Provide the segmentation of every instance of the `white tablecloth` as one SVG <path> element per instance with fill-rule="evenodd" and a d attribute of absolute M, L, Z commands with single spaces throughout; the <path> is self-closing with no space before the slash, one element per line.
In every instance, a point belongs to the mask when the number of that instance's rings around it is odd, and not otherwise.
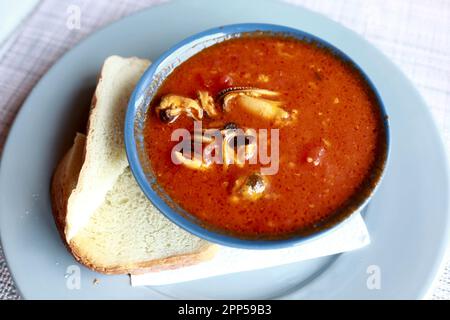
<path fill-rule="evenodd" d="M 445 138 L 448 150 L 450 150 L 450 1 L 442 0 L 414 0 L 408 1 L 392 0 L 388 1 L 368 0 L 364 1 L 356 0 L 287 0 L 292 4 L 301 5 L 323 14 L 360 34 L 392 59 L 407 75 L 415 84 L 429 105 Z M 102 26 L 140 9 L 162 2 L 158 0 L 142 0 L 116 1 L 98 0 L 94 1 L 82 0 L 43 0 L 24 21 L 0 49 L 0 153 L 3 147 L 9 128 L 18 110 L 32 88 L 40 78 L 59 57 L 87 35 Z M 5 262 L 2 252 L 0 248 L 0 299 L 19 299 Z M 441 275 L 433 294 L 434 299 L 450 299 L 450 262 Z M 70 30 L 66 26 L 67 10 L 70 5 L 80 6 L 82 14 L 81 29 Z"/>

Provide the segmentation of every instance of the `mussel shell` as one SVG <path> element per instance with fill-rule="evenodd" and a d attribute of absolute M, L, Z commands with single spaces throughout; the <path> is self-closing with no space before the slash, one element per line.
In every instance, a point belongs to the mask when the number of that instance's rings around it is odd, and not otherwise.
<path fill-rule="evenodd" d="M 265 185 L 264 180 L 261 175 L 257 173 L 252 173 L 247 179 L 245 183 L 245 185 L 249 188 L 252 193 L 256 193 L 257 194 L 262 193 L 265 189 L 266 186 Z"/>
<path fill-rule="evenodd" d="M 233 122 L 229 122 L 225 124 L 223 128 L 225 130 L 237 130 L 239 128 L 237 124 Z"/>
<path fill-rule="evenodd" d="M 230 87 L 220 91 L 217 95 L 217 100 L 221 101 L 228 93 L 235 92 L 244 92 L 252 90 L 260 90 L 259 88 L 253 87 L 242 86 L 239 86 L 235 87 Z"/>

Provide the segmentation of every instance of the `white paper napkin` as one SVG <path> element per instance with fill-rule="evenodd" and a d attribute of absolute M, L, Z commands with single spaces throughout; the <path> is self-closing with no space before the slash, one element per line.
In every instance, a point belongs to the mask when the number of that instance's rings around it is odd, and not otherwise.
<path fill-rule="evenodd" d="M 370 239 L 369 234 L 363 219 L 360 214 L 355 214 L 336 229 L 320 237 L 291 248 L 268 250 L 252 250 L 238 249 L 220 246 L 218 253 L 212 260 L 195 265 L 173 270 L 146 273 L 142 275 L 135 275 L 131 276 L 131 282 L 132 286 L 154 286 L 172 284 L 239 272 L 254 270 L 277 266 L 354 250 L 365 246 L 370 243 Z"/>

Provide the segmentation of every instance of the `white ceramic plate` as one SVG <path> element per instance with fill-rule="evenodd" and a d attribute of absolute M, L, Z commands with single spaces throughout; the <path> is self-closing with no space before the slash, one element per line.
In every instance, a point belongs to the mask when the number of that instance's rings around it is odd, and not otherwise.
<path fill-rule="evenodd" d="M 156 298 L 272 298 L 277 297 L 300 298 L 358 298 L 362 299 L 421 298 L 427 293 L 442 262 L 448 238 L 449 222 L 449 172 L 442 142 L 426 105 L 408 80 L 386 57 L 354 33 L 321 16 L 303 9 L 274 1 L 251 0 L 247 1 L 228 0 L 226 5 L 207 0 L 175 1 L 153 8 L 122 20 L 98 32 L 73 49 L 51 68 L 31 93 L 17 117 L 4 150 L 0 175 L 0 227 L 2 244 L 13 276 L 21 294 L 26 298 L 90 299 L 97 298 L 149 299 Z M 52 218 L 49 194 L 50 179 L 54 168 L 73 140 L 74 134 L 86 118 L 90 98 L 96 83 L 96 77 L 104 59 L 111 54 L 146 57 L 154 59 L 169 47 L 187 36 L 215 26 L 242 22 L 261 22 L 285 25 L 303 30 L 324 39 L 342 50 L 364 69 L 379 91 L 390 116 L 391 132 L 391 154 L 386 176 L 380 188 L 368 207 L 366 220 L 372 240 L 371 245 L 358 251 L 280 267 L 155 288 L 144 287 L 131 288 L 128 276 L 103 276 L 81 266 L 81 290 L 68 290 L 66 272 L 68 267 L 77 264 L 62 244 Z M 367 281 L 373 269 L 380 277 L 380 289 L 368 288 Z"/>

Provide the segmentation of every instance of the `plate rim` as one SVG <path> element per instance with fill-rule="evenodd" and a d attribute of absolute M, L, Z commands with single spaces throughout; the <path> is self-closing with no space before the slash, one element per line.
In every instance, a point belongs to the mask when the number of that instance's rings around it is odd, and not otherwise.
<path fill-rule="evenodd" d="M 17 126 L 17 120 L 21 118 L 26 111 L 24 107 L 29 104 L 41 84 L 47 80 L 57 67 L 65 62 L 77 48 L 83 46 L 85 42 L 97 36 L 104 31 L 126 20 L 130 20 L 141 15 L 146 15 L 148 11 L 154 10 L 157 7 L 177 6 L 182 0 L 175 0 L 175 1 L 160 3 L 131 14 L 102 27 L 97 29 L 88 35 L 59 57 L 35 84 L 17 112 L 11 125 L 8 130 L 6 139 L 4 143 L 0 161 L 0 190 L 4 190 L 4 158 L 10 148 L 12 134 Z M 440 147 L 443 156 L 446 161 L 445 164 L 447 190 L 450 196 L 449 185 L 450 180 L 449 152 L 444 142 L 442 132 L 438 126 L 435 118 L 426 101 L 412 82 L 397 65 L 392 62 L 384 53 L 357 33 L 322 14 L 301 6 L 294 5 L 289 3 L 278 1 L 264 0 L 264 6 L 268 3 L 278 2 L 289 8 L 297 10 L 302 10 L 309 15 L 319 19 L 324 19 L 330 23 L 344 29 L 352 34 L 360 40 L 367 44 L 380 55 L 385 58 L 385 62 L 389 63 L 417 94 L 420 98 L 421 102 L 426 108 L 426 113 L 433 128 L 433 135 L 438 138 Z M 428 272 L 427 284 L 422 287 L 422 291 L 430 291 L 432 283 L 438 280 L 439 271 L 445 264 L 446 249 L 450 241 L 450 229 L 448 228 L 450 219 L 450 202 L 447 197 L 446 205 L 447 209 L 446 216 L 446 220 L 447 227 L 443 237 L 447 240 L 445 245 L 441 244 L 438 255 L 434 261 L 434 266 L 432 271 Z M 0 242 L 2 245 L 6 263 L 18 293 L 24 298 L 29 298 L 24 296 L 14 271 L 10 267 L 10 254 L 5 248 L 4 241 L 4 237 L 1 231 L 4 227 L 0 222 Z M 427 292 L 422 292 L 418 295 L 422 297 L 426 296 Z M 0 219 L 3 215 L 4 214 L 0 214 Z M 321 277 L 325 276 L 322 273 Z"/>

